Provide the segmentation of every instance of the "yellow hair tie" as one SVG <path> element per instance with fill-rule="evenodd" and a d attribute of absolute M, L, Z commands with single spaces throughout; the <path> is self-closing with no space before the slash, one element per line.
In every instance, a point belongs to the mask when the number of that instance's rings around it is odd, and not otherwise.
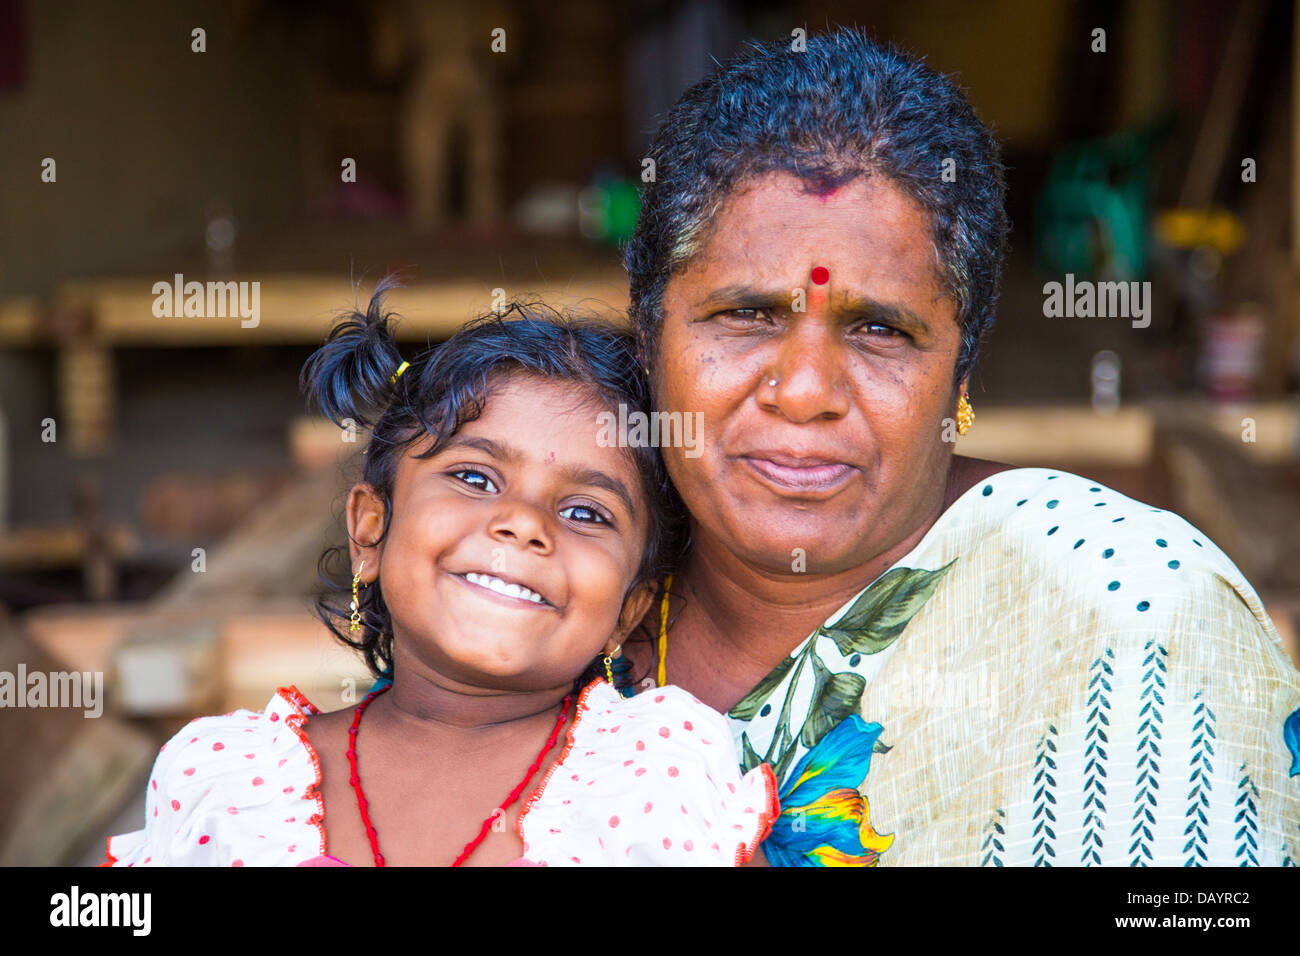
<path fill-rule="evenodd" d="M 391 376 L 390 381 L 395 384 L 397 380 L 409 367 L 409 362 L 403 361 L 398 368 L 395 373 Z"/>

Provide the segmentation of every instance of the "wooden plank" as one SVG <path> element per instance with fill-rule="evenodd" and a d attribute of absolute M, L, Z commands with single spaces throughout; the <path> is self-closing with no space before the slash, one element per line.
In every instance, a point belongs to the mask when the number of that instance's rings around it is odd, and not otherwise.
<path fill-rule="evenodd" d="M 193 564 L 180 572 L 155 598 L 157 608 L 181 608 L 200 601 L 250 600 L 312 594 L 317 586 L 316 564 L 325 546 L 342 542 L 344 535 L 338 517 L 350 475 L 358 473 L 355 461 L 348 461 L 343 467 L 327 466 L 310 473 L 263 504 L 204 557 L 203 571 L 196 571 Z"/>
<path fill-rule="evenodd" d="M 1000 407 L 996 408 L 976 407 L 976 423 L 968 434 L 957 439 L 956 450 L 959 454 L 1017 464 L 1053 462 L 1063 467 L 1075 461 L 1127 466 L 1143 465 L 1151 459 L 1155 423 L 1149 411 L 1139 407 L 1126 407 L 1111 413 L 1099 413 L 1084 405 L 1028 408 Z"/>
<path fill-rule="evenodd" d="M 1242 450 L 1242 442 L 1227 439 L 1204 424 L 1187 425 L 1170 422 L 1161 425 L 1158 438 L 1161 456 L 1167 464 L 1175 502 L 1174 510 L 1205 532 L 1229 556 L 1258 591 L 1300 589 L 1300 538 L 1294 531 L 1300 527 L 1300 500 L 1283 476 L 1252 461 Z"/>
<path fill-rule="evenodd" d="M 139 789 L 162 741 L 105 712 L 100 717 L 87 717 L 82 708 L 48 707 L 39 709 L 16 708 L 4 711 L 4 733 L 0 735 L 0 812 L 0 866 L 35 865 L 43 866 L 67 863 L 83 854 L 87 841 L 99 832 L 120 806 Z M 14 628 L 0 624 L 0 669 L 14 673 L 21 661 L 28 674 L 66 669 L 64 665 L 31 644 Z"/>
<path fill-rule="evenodd" d="M 89 309 L 95 317 L 94 339 L 102 344 L 149 346 L 252 346 L 319 343 L 338 320 L 340 312 L 358 301 L 355 289 L 347 279 L 294 274 L 242 274 L 226 281 L 259 281 L 257 325 L 244 328 L 241 316 L 158 317 L 153 314 L 155 298 L 149 279 L 79 280 L 65 284 L 59 295 L 61 306 Z M 620 270 L 611 270 L 580 282 L 526 287 L 481 280 L 467 280 L 424 283 L 394 291 L 386 300 L 388 307 L 402 317 L 396 332 L 404 340 L 442 340 L 471 319 L 494 308 L 494 289 L 502 288 L 507 301 L 515 296 L 537 297 L 557 308 L 579 306 L 613 318 L 628 305 L 626 279 Z M 38 330 L 33 323 L 25 329 L 11 328 L 9 334 L 33 340 Z"/>
<path fill-rule="evenodd" d="M 17 528 L 0 533 L 0 569 L 30 571 L 45 568 L 59 568 L 76 566 L 85 560 L 87 532 L 83 526 L 62 525 Z M 130 528 L 122 524 L 114 524 L 107 531 L 107 545 L 115 557 L 129 556 L 138 550 L 138 540 Z"/>

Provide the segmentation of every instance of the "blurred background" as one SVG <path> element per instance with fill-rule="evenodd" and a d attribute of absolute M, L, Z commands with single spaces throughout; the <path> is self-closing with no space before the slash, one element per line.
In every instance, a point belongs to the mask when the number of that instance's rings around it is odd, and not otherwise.
<path fill-rule="evenodd" d="M 1068 468 L 1186 517 L 1220 544 L 1260 592 L 1295 661 L 1300 606 L 1300 160 L 1293 63 L 1300 41 L 1295 2 L 1194 0 L 917 0 L 882 2 L 691 0 L 450 2 L 259 0 L 187 3 L 0 0 L 0 671 L 80 671 L 106 675 L 105 716 L 87 720 L 80 709 L 0 709 L 0 864 L 99 862 L 105 835 L 142 826 L 144 782 L 159 745 L 191 716 L 265 705 L 277 686 L 294 683 L 323 711 L 347 705 L 369 686 L 361 663 L 334 643 L 310 611 L 320 551 L 343 538 L 338 516 L 363 439 L 307 415 L 297 372 L 341 309 L 361 300 L 384 272 L 402 269 L 410 285 L 391 299 L 411 352 L 513 295 L 532 294 L 617 315 L 628 301 L 618 248 L 635 225 L 644 159 L 657 116 L 746 38 L 773 40 L 855 24 L 957 76 L 1006 147 L 1014 237 L 998 324 L 970 387 L 978 421 L 958 452 L 1020 464 Z M 1075 281 L 1150 282 L 1150 322 L 1045 315 L 1045 283 Z M 259 282 L 257 325 L 232 317 L 157 316 L 153 284 L 186 281 Z"/>

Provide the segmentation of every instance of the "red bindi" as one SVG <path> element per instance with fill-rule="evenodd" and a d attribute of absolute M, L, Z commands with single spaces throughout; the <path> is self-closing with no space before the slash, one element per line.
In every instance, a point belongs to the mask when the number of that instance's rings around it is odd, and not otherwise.
<path fill-rule="evenodd" d="M 829 270 L 821 266 L 817 266 L 812 269 L 811 276 L 813 283 L 820 285 L 826 284 L 829 280 Z"/>

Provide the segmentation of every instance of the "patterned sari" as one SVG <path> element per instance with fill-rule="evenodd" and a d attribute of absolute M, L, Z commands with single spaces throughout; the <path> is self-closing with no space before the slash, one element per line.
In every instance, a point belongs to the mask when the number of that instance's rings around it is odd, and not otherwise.
<path fill-rule="evenodd" d="M 1045 469 L 1013 469 L 973 486 L 947 510 L 912 551 L 832 615 L 728 713 L 744 771 L 764 761 L 774 766 L 783 811 L 763 849 L 774 865 L 1296 865 L 1300 858 L 1300 679 L 1256 593 L 1225 554 L 1188 522 L 1076 475 Z"/>

